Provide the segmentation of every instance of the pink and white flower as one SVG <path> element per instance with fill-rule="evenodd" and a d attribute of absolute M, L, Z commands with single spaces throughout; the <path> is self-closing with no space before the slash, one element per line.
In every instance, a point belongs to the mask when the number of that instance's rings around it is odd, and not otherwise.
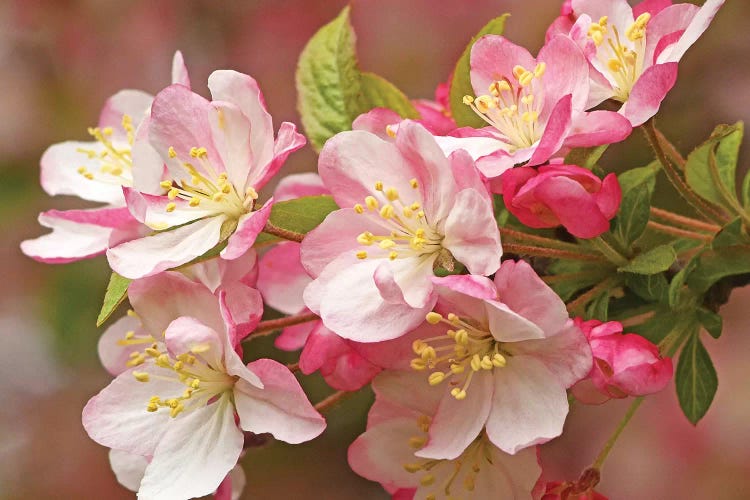
<path fill-rule="evenodd" d="M 342 209 L 332 212 L 319 227 L 309 233 L 301 244 L 302 265 L 315 280 L 305 289 L 304 300 L 309 309 L 320 315 L 326 327 L 342 337 L 361 342 L 374 342 L 399 337 L 422 322 L 425 313 L 431 309 L 436 300 L 431 279 L 435 267 L 452 269 L 456 261 L 461 262 L 471 273 L 487 275 L 498 269 L 502 250 L 489 194 L 469 155 L 461 150 L 446 158 L 430 133 L 416 122 L 404 121 L 399 127 L 394 141 L 386 141 L 369 132 L 353 131 L 338 134 L 326 143 L 319 160 L 319 171 L 324 183 Z"/>
<path fill-rule="evenodd" d="M 268 359 L 262 359 L 245 365 L 236 351 L 226 293 L 222 292 L 219 297 L 228 327 L 217 331 L 195 318 L 183 316 L 171 322 L 165 332 L 165 350 L 152 346 L 152 362 L 142 364 L 122 373 L 107 387 L 89 401 L 83 412 L 83 423 L 90 437 L 104 446 L 145 457 L 151 457 L 140 485 L 139 498 L 179 499 L 197 497 L 213 493 L 236 464 L 243 447 L 243 431 L 272 434 L 278 439 L 291 443 L 300 443 L 314 438 L 325 429 L 325 421 L 309 402 L 292 373 L 283 365 Z"/>
<path fill-rule="evenodd" d="M 428 323 L 447 326 L 446 334 L 435 336 L 433 327 L 425 331 L 424 339 L 413 342 L 413 349 L 417 357 L 410 363 L 414 370 L 431 372 L 423 383 L 445 387 L 429 431 L 429 441 L 417 453 L 419 457 L 437 459 L 455 459 L 471 445 L 484 428 L 489 441 L 505 452 L 513 454 L 527 447 L 546 442 L 560 434 L 568 411 L 567 389 L 587 374 L 592 367 L 591 351 L 584 335 L 568 316 L 564 303 L 536 274 L 525 261 L 504 261 L 493 281 L 483 277 L 466 275 L 435 278 L 441 294 L 435 311 L 427 315 Z"/>
<path fill-rule="evenodd" d="M 43 226 L 52 229 L 51 233 L 21 243 L 21 249 L 28 256 L 45 263 L 66 263 L 101 255 L 110 247 L 142 235 L 144 227 L 132 217 L 125 205 L 122 186 L 133 186 L 133 173 L 134 141 L 141 123 L 149 112 L 153 96 L 138 90 L 123 90 L 108 99 L 100 114 L 98 126 L 88 130 L 95 140 L 90 142 L 69 141 L 53 145 L 43 155 L 41 161 L 41 186 L 50 195 L 72 195 L 88 201 L 107 204 L 101 208 L 60 211 L 50 210 L 39 215 L 39 223 Z M 172 68 L 173 82 L 189 86 L 189 80 L 182 56 L 178 50 L 174 56 Z"/>
<path fill-rule="evenodd" d="M 456 459 L 424 459 L 418 451 L 429 442 L 431 426 L 435 424 L 441 401 L 442 391 L 433 387 L 423 387 L 413 374 L 385 371 L 372 382 L 376 397 L 368 417 L 367 431 L 350 446 L 348 456 L 350 465 L 356 473 L 368 479 L 380 482 L 386 490 L 394 494 L 394 498 L 405 499 L 498 498 L 531 499 L 534 486 L 541 473 L 536 448 L 527 448 L 514 455 L 510 455 L 495 447 L 488 439 L 485 433 L 480 434 Z"/>
<path fill-rule="evenodd" d="M 159 154 L 144 157 L 136 166 L 141 172 L 132 189 L 125 189 L 127 204 L 134 217 L 152 229 L 160 232 L 110 248 L 107 253 L 111 268 L 125 277 L 138 278 L 151 275 L 188 262 L 226 241 L 220 257 L 230 260 L 240 257 L 251 247 L 270 215 L 271 200 L 256 211 L 258 192 L 277 172 L 289 154 L 306 144 L 293 123 L 283 122 L 275 140 L 272 119 L 266 110 L 262 94 L 255 80 L 246 75 L 223 69 L 210 75 L 208 85 L 214 100 L 209 101 L 181 85 L 173 85 L 163 90 L 155 97 L 144 140 Z M 166 165 L 168 180 L 161 180 Z M 156 190 L 164 195 L 152 195 Z"/>
<path fill-rule="evenodd" d="M 676 82 L 677 74 L 677 63 L 708 27 L 725 0 L 708 0 L 700 7 L 687 3 L 672 5 L 670 1 L 656 0 L 647 0 L 632 8 L 626 0 L 573 0 L 571 19 L 576 19 L 568 34 L 582 47 L 591 66 L 591 92 L 589 96 L 587 107 L 592 107 L 610 98 L 623 103 L 620 112 L 635 126 L 640 125 L 657 113 L 663 99 Z M 555 31 L 565 30 L 566 20 L 554 22 Z"/>
<path fill-rule="evenodd" d="M 671 359 L 660 355 L 658 347 L 643 337 L 632 333 L 623 335 L 623 328 L 621 323 L 614 321 L 603 323 L 597 320 L 583 321 L 579 317 L 575 322 L 588 338 L 594 358 L 594 363 L 588 376 L 573 387 L 573 393 L 580 401 L 590 404 L 600 404 L 612 398 L 624 398 L 628 396 L 642 396 L 658 392 L 666 387 L 673 375 L 673 367 Z"/>
<path fill-rule="evenodd" d="M 489 178 L 494 178 L 515 165 L 525 163 L 530 166 L 543 164 L 564 148 L 587 147 L 618 142 L 627 137 L 632 129 L 628 121 L 614 112 L 604 111 L 585 112 L 589 91 L 589 74 L 587 62 L 580 48 L 570 38 L 560 35 L 552 37 L 535 58 L 525 49 L 500 36 L 486 35 L 475 43 L 471 52 L 471 81 L 476 96 L 466 96 L 464 102 L 491 126 L 481 129 L 463 128 L 437 140 L 447 153 L 460 148 L 467 150 L 477 162 L 477 168 Z"/>

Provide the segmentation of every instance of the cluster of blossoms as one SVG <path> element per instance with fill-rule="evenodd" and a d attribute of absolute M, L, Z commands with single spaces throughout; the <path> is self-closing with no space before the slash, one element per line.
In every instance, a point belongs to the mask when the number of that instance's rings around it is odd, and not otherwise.
<path fill-rule="evenodd" d="M 174 58 L 171 84 L 153 97 L 138 91 L 122 91 L 108 100 L 90 141 L 52 145 L 42 158 L 42 186 L 50 195 L 65 194 L 106 205 L 97 208 L 43 212 L 38 221 L 53 232 L 22 244 L 24 253 L 42 262 L 63 263 L 105 254 L 118 279 L 127 282 L 128 313 L 108 327 L 98 344 L 101 361 L 115 379 L 83 409 L 83 424 L 91 439 L 111 449 L 111 465 L 119 481 L 145 499 L 189 498 L 212 494 L 219 498 L 238 498 L 245 480 L 238 461 L 257 433 L 295 444 L 310 440 L 325 430 L 324 405 L 312 405 L 293 374 L 319 372 L 333 389 L 352 392 L 372 383 L 375 396 L 365 431 L 348 449 L 352 470 L 380 484 L 396 498 L 570 498 L 594 494 L 595 482 L 552 482 L 543 477 L 537 447 L 561 434 L 571 400 L 592 404 L 661 391 L 672 377 L 672 362 L 654 344 L 615 321 L 602 321 L 567 302 L 540 275 L 557 249 L 537 259 L 519 244 L 501 244 L 501 235 L 519 233 L 498 222 L 501 211 L 529 230 L 556 228 L 561 245 L 600 245 L 622 203 L 622 187 L 613 173 L 603 176 L 564 159 L 571 150 L 618 143 L 654 115 L 676 80 L 678 60 L 707 27 L 723 1 L 709 0 L 701 7 L 662 0 L 646 0 L 632 10 L 624 0 L 576 0 L 566 2 L 537 57 L 499 35 L 484 35 L 473 44 L 469 61 L 472 92 L 462 100 L 487 126 L 459 127 L 451 115 L 447 85 L 439 87 L 436 101 L 414 101 L 421 119 L 403 119 L 394 111 L 378 107 L 354 119 L 350 129 L 331 136 L 320 152 L 318 173 L 286 176 L 264 202 L 260 191 L 280 170 L 288 155 L 307 143 L 291 122 L 275 129 L 256 81 L 234 71 L 215 71 L 208 80 L 212 101 L 194 92 L 180 52 Z M 330 198 L 339 207 L 305 235 L 280 226 L 272 218 L 274 205 L 309 199 Z M 298 363 L 288 366 L 269 359 L 252 360 L 252 338 L 280 330 L 274 345 L 286 351 L 302 350 Z M 262 321 L 264 309 L 289 316 Z"/>

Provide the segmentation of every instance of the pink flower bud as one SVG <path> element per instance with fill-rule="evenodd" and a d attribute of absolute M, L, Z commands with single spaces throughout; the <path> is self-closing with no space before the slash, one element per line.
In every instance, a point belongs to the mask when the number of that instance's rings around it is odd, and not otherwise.
<path fill-rule="evenodd" d="M 540 500 L 607 500 L 607 497 L 591 489 L 581 492 L 575 483 L 555 481 L 553 482 L 548 482 L 544 485 L 545 489 Z"/>
<path fill-rule="evenodd" d="M 587 169 L 571 165 L 547 165 L 536 169 L 529 167 L 520 167 L 507 170 L 501 177 L 503 198 L 507 209 L 525 225 L 535 228 L 549 228 L 562 225 L 572 234 L 580 238 L 593 238 L 609 230 L 609 221 L 616 215 L 621 199 L 621 190 L 615 174 L 609 174 L 602 180 Z"/>
<path fill-rule="evenodd" d="M 594 359 L 594 365 L 587 378 L 575 385 L 572 390 L 577 399 L 590 404 L 600 403 L 610 398 L 623 398 L 629 396 L 641 396 L 658 392 L 666 386 L 673 374 L 673 366 L 670 358 L 660 356 L 657 346 L 637 334 L 622 334 L 622 324 L 614 321 L 603 323 L 597 320 L 583 321 L 579 317 L 575 322 L 589 340 Z"/>

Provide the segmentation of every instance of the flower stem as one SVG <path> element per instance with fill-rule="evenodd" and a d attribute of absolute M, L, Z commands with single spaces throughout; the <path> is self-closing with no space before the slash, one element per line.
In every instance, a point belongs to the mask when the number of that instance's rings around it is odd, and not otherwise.
<path fill-rule="evenodd" d="M 614 445 L 621 434 L 632 418 L 633 416 L 644 400 L 643 396 L 635 398 L 635 399 L 628 409 L 617 427 L 596 458 L 592 466 L 593 469 L 601 470 L 602 466 Z"/>
<path fill-rule="evenodd" d="M 502 236 L 508 237 L 520 243 L 525 243 L 538 244 L 546 248 L 552 248 L 574 252 L 586 251 L 578 245 L 553 239 L 526 233 L 503 227 L 499 227 L 499 230 Z"/>
<path fill-rule="evenodd" d="M 354 392 L 350 391 L 337 391 L 316 404 L 315 405 L 315 409 L 319 412 L 324 412 L 330 410 L 334 406 L 341 401 L 354 394 Z"/>
<path fill-rule="evenodd" d="M 259 322 L 255 329 L 246 337 L 248 338 L 266 335 L 286 327 L 308 322 L 320 319 L 318 315 L 311 312 L 272 320 L 268 320 Z"/>
<path fill-rule="evenodd" d="M 646 137 L 651 146 L 667 177 L 684 200 L 688 203 L 700 214 L 707 220 L 723 223 L 726 222 L 726 217 L 721 209 L 704 200 L 693 191 L 682 178 L 681 174 L 673 165 L 662 148 L 656 130 L 653 119 L 649 119 L 643 126 Z"/>
<path fill-rule="evenodd" d="M 511 253 L 522 254 L 531 256 L 555 258 L 571 260 L 606 262 L 606 260 L 599 256 L 591 253 L 576 252 L 526 245 L 521 245 L 510 243 L 503 243 L 504 250 Z"/>
<path fill-rule="evenodd" d="M 653 221 L 648 221 L 647 225 L 650 229 L 674 236 L 708 242 L 712 241 L 713 236 L 707 234 L 695 232 L 666 225 Z"/>
<path fill-rule="evenodd" d="M 667 139 L 665 135 L 654 126 L 654 131 L 659 145 L 672 162 L 682 171 L 685 169 L 686 161 L 672 143 Z"/>
<path fill-rule="evenodd" d="M 717 225 L 708 223 L 695 219 L 681 215 L 656 207 L 651 207 L 650 210 L 651 216 L 666 221 L 692 229 L 706 231 L 712 233 L 717 233 L 722 227 Z"/>
<path fill-rule="evenodd" d="M 627 265 L 629 261 L 616 250 L 600 236 L 599 236 L 590 240 L 596 247 L 599 252 L 611 262 L 617 266 L 620 267 Z"/>
<path fill-rule="evenodd" d="M 616 277 L 611 277 L 604 280 L 566 305 L 567 309 L 571 315 L 583 315 L 585 306 L 598 295 L 604 291 L 612 287 L 616 282 Z"/>
<path fill-rule="evenodd" d="M 302 242 L 304 238 L 304 234 L 291 231 L 278 227 L 272 224 L 269 220 L 262 231 L 272 235 L 277 236 L 283 239 L 296 242 Z"/>

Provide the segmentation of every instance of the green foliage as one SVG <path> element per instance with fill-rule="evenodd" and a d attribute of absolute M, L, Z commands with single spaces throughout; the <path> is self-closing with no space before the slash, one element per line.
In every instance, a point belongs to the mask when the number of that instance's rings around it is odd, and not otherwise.
<path fill-rule="evenodd" d="M 655 177 L 658 170 L 658 165 L 653 163 L 647 166 L 630 170 L 618 176 L 623 195 L 618 215 L 613 222 L 612 232 L 617 240 L 624 248 L 629 249 L 632 245 L 645 231 L 650 215 L 650 202 L 655 186 Z"/>
<path fill-rule="evenodd" d="M 339 208 L 333 200 L 331 196 L 324 195 L 322 196 L 309 196 L 276 203 L 273 205 L 269 221 L 275 227 L 283 230 L 303 235 L 315 228 L 325 219 L 328 214 Z"/>
<path fill-rule="evenodd" d="M 628 330 L 637 333 L 653 343 L 658 344 L 664 340 L 675 328 L 675 313 L 667 308 L 657 307 L 653 316 L 643 323 L 634 327 L 628 328 Z"/>
<path fill-rule="evenodd" d="M 718 125 L 708 140 L 699 146 L 688 156 L 685 168 L 686 179 L 689 186 L 701 197 L 713 203 L 724 207 L 732 211 L 737 200 L 735 179 L 738 154 L 743 135 L 744 127 L 742 122 L 732 125 Z"/>
<path fill-rule="evenodd" d="M 718 386 L 717 375 L 709 355 L 702 343 L 697 328 L 689 337 L 681 353 L 675 374 L 675 380 L 678 399 L 681 407 L 688 420 L 695 425 L 706 413 L 712 402 Z"/>
<path fill-rule="evenodd" d="M 501 16 L 493 19 L 482 28 L 471 40 L 462 54 L 455 67 L 451 84 L 450 93 L 450 105 L 452 115 L 459 127 L 468 126 L 478 128 L 487 125 L 468 106 L 463 103 L 463 97 L 467 95 L 474 96 L 474 92 L 470 78 L 470 59 L 471 49 L 476 41 L 481 37 L 488 34 L 502 35 L 504 31 L 505 23 L 510 14 L 505 14 Z"/>
<path fill-rule="evenodd" d="M 605 144 L 600 146 L 581 148 L 574 148 L 567 154 L 564 160 L 566 164 L 579 166 L 590 170 L 593 169 L 606 151 L 609 146 Z"/>
<path fill-rule="evenodd" d="M 674 276 L 670 284 L 668 295 L 668 305 L 674 309 L 680 305 L 684 286 L 686 285 L 686 279 L 695 268 L 698 262 L 697 258 L 693 258 Z"/>
<path fill-rule="evenodd" d="M 618 271 L 632 273 L 647 275 L 653 275 L 667 270 L 673 264 L 677 257 L 675 252 L 671 245 L 660 245 L 641 254 L 632 259 L 628 264 L 619 268 Z"/>
<path fill-rule="evenodd" d="M 310 40 L 300 55 L 296 75 L 296 84 L 298 95 L 298 108 L 305 131 L 313 147 L 319 151 L 328 138 L 342 131 L 351 130 L 352 121 L 359 115 L 376 107 L 389 107 L 405 118 L 418 118 L 418 112 L 400 90 L 382 78 L 371 73 L 361 73 L 358 67 L 355 46 L 355 33 L 350 22 L 350 7 L 345 7 L 335 19 L 320 29 Z"/>
<path fill-rule="evenodd" d="M 102 307 L 96 322 L 97 327 L 102 325 L 125 299 L 127 295 L 127 291 L 131 280 L 123 277 L 113 271 L 106 289 Z"/>
<path fill-rule="evenodd" d="M 687 282 L 691 289 L 700 294 L 705 293 L 714 284 L 724 277 L 750 273 L 750 246 L 729 246 L 705 251 L 697 257 L 695 267 L 687 278 Z"/>
<path fill-rule="evenodd" d="M 608 321 L 608 314 L 610 295 L 609 289 L 599 295 L 587 306 L 586 310 L 585 319 L 596 319 L 603 322 Z"/>
<path fill-rule="evenodd" d="M 696 308 L 696 317 L 700 323 L 713 338 L 719 338 L 721 334 L 723 326 L 723 321 L 721 316 L 704 308 Z"/>
<path fill-rule="evenodd" d="M 737 245 L 750 244 L 748 237 L 743 228 L 743 223 L 742 218 L 738 217 L 722 228 L 722 229 L 714 238 L 711 244 L 711 248 L 715 249 Z"/>
<path fill-rule="evenodd" d="M 633 274 L 626 274 L 626 286 L 633 292 L 641 298 L 650 302 L 657 302 L 667 304 L 669 300 L 669 285 L 664 275 L 660 273 L 651 275 Z"/>

